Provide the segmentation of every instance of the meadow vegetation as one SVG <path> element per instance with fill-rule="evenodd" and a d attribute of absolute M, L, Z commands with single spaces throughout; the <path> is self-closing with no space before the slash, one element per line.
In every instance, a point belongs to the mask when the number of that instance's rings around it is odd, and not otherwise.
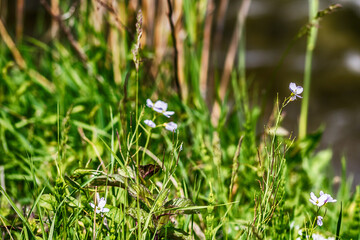
<path fill-rule="evenodd" d="M 0 23 L 0 183 L 0 230 L 2 239 L 353 239 L 360 239 L 360 186 L 351 191 L 351 180 L 346 173 L 346 158 L 342 159 L 342 173 L 340 177 L 332 176 L 331 149 L 316 149 L 324 129 L 320 127 L 316 132 L 306 132 L 311 70 L 311 59 L 321 18 L 336 11 L 341 6 L 335 4 L 319 12 L 316 0 L 309 1 L 309 19 L 294 37 L 294 41 L 307 41 L 304 90 L 302 79 L 289 84 L 289 94 L 266 103 L 274 108 L 265 125 L 260 121 L 263 111 L 257 91 L 250 91 L 251 80 L 246 77 L 245 52 L 245 24 L 251 0 L 242 0 L 223 67 L 216 68 L 211 46 L 222 41 L 218 27 L 221 21 L 221 7 L 211 0 L 158 1 L 155 7 L 149 0 L 139 5 L 134 1 L 52 1 L 52 5 L 43 0 L 33 32 L 36 38 L 13 33 L 3 19 Z M 297 129 L 283 129 L 282 124 L 286 111 L 295 101 L 302 101 L 299 136 L 293 134 Z"/>

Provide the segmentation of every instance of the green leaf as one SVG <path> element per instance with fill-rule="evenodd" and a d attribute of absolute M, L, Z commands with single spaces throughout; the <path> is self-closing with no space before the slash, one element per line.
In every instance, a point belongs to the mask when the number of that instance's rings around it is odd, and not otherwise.
<path fill-rule="evenodd" d="M 107 175 L 104 172 L 96 170 L 90 169 L 76 169 L 73 174 L 72 177 L 76 178 L 80 178 L 88 175 L 100 176 L 101 175 Z"/>
<path fill-rule="evenodd" d="M 340 240 L 340 232 L 341 228 L 342 216 L 342 203 L 341 201 L 340 211 L 337 224 L 336 239 L 336 240 Z"/>
<path fill-rule="evenodd" d="M 157 207 L 160 207 L 165 205 L 166 204 L 165 202 L 167 199 L 170 192 L 170 189 L 163 189 L 165 190 L 161 191 L 159 195 L 158 195 L 156 199 L 156 203 Z"/>
<path fill-rule="evenodd" d="M 82 203 L 80 202 L 75 198 L 71 196 L 67 196 L 66 200 L 67 204 L 71 207 L 78 208 L 82 208 L 84 207 Z"/>
<path fill-rule="evenodd" d="M 40 201 L 39 203 L 41 207 L 52 211 L 56 209 L 57 203 L 56 197 L 50 194 L 43 194 L 40 199 Z"/>

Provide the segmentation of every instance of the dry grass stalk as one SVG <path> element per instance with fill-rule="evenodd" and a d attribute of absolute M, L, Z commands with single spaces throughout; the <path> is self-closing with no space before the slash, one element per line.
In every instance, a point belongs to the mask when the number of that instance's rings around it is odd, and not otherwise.
<path fill-rule="evenodd" d="M 7 15 L 8 7 L 7 0 L 0 0 L 0 19 L 4 22 L 2 23 L 6 24 Z"/>
<path fill-rule="evenodd" d="M 112 62 L 113 68 L 114 77 L 114 81 L 117 85 L 121 85 L 122 81 L 121 69 L 120 64 L 121 53 L 120 44 L 120 33 L 116 27 L 117 25 L 116 15 L 114 14 L 110 14 L 109 16 L 109 20 L 111 27 L 109 31 L 109 33 L 108 40 L 111 51 Z M 118 8 L 117 3 L 116 1 L 113 1 L 112 6 L 113 10 Z"/>
<path fill-rule="evenodd" d="M 55 39 L 58 34 L 59 30 L 59 26 L 58 21 L 53 18 L 52 18 L 50 30 L 50 35 L 51 39 Z M 59 0 L 51 0 L 51 11 L 56 15 L 60 15 L 60 13 Z"/>
<path fill-rule="evenodd" d="M 40 0 L 40 2 L 44 7 L 49 14 L 57 21 L 61 29 L 65 34 L 69 41 L 71 45 L 74 49 L 82 61 L 84 65 L 87 65 L 87 62 L 88 58 L 84 51 L 83 50 L 80 45 L 75 39 L 70 30 L 64 23 L 61 17 L 61 15 L 56 15 L 56 14 L 52 12 L 51 8 L 45 0 Z"/>
<path fill-rule="evenodd" d="M 166 11 L 166 0 L 159 0 L 159 3 L 157 8 L 156 9 L 155 19 L 154 24 L 154 37 L 153 35 L 154 41 L 154 59 L 152 63 L 150 71 L 152 76 L 155 78 L 158 73 L 159 69 L 159 66 L 162 61 L 166 51 L 167 45 L 167 37 L 169 34 L 170 30 L 169 26 L 167 22 Z"/>
<path fill-rule="evenodd" d="M 175 26 L 172 18 L 173 16 L 173 8 L 171 2 L 171 0 L 167 0 L 168 6 L 168 17 L 170 25 L 171 30 L 171 34 L 174 52 L 174 77 L 177 90 L 179 98 L 182 99 L 182 93 L 180 84 L 179 79 L 179 74 L 178 76 L 179 71 L 178 60 L 178 55 L 177 40 L 175 30 Z"/>
<path fill-rule="evenodd" d="M 207 5 L 205 23 L 204 29 L 203 44 L 201 59 L 200 76 L 200 88 L 201 94 L 204 99 L 206 99 L 207 87 L 207 82 L 209 63 L 210 54 L 211 32 L 212 25 L 215 6 L 213 0 L 209 0 Z"/>
<path fill-rule="evenodd" d="M 15 44 L 8 33 L 1 19 L 0 20 L 0 34 L 3 40 L 11 52 L 14 57 L 16 64 L 23 70 L 27 67 L 26 63 L 18 50 Z"/>
<path fill-rule="evenodd" d="M 55 85 L 42 75 L 40 73 L 33 69 L 28 69 L 26 63 L 17 48 L 14 42 L 11 38 L 6 29 L 1 19 L 0 20 L 0 35 L 1 37 L 4 41 L 6 45 L 10 50 L 12 54 L 14 57 L 16 63 L 22 71 L 23 70 L 27 70 L 30 77 L 41 85 L 48 91 L 51 93 L 55 93 Z"/>
<path fill-rule="evenodd" d="M 143 35 L 141 44 L 144 46 L 146 45 L 149 49 L 153 46 L 154 26 L 155 14 L 157 7 L 155 2 L 155 7 L 154 5 L 154 1 L 152 0 L 143 0 L 142 3 L 142 10 L 144 19 L 143 26 L 144 32 L 143 30 Z"/>
<path fill-rule="evenodd" d="M 188 87 L 187 82 L 185 78 L 185 55 L 184 48 L 185 30 L 184 30 L 182 22 L 183 18 L 183 1 L 181 0 L 177 0 L 179 1 L 174 1 L 174 9 L 173 18 L 175 25 L 175 35 L 177 40 L 178 60 L 178 70 L 179 68 L 178 75 L 179 83 L 181 87 L 181 93 L 182 99 L 186 101 L 188 94 Z"/>
<path fill-rule="evenodd" d="M 217 66 L 219 66 L 218 60 L 219 58 L 219 52 L 221 51 L 220 46 L 221 46 L 224 27 L 225 21 L 226 11 L 228 7 L 228 0 L 224 0 L 219 3 L 220 4 L 219 8 L 217 12 L 216 23 L 216 27 L 214 35 L 214 41 L 210 58 L 211 60 L 211 65 L 209 71 L 207 82 L 206 100 L 207 106 L 208 104 L 209 109 L 212 109 L 212 105 L 215 98 L 215 70 Z"/>
<path fill-rule="evenodd" d="M 93 26 L 95 31 L 100 33 L 103 29 L 103 23 L 105 11 L 105 9 L 101 7 L 101 4 L 96 0 L 92 0 L 92 11 L 90 15 L 90 21 Z M 91 39 L 96 47 L 100 45 L 100 41 L 95 37 L 97 36 L 92 36 Z M 104 2 L 106 3 L 109 1 L 107 0 Z"/>
<path fill-rule="evenodd" d="M 17 0 L 16 9 L 16 42 L 20 42 L 22 38 L 23 34 L 23 26 L 24 8 L 24 0 Z"/>
<path fill-rule="evenodd" d="M 224 65 L 224 70 L 221 78 L 220 87 L 220 98 L 221 104 L 224 100 L 225 96 L 229 82 L 230 77 L 234 64 L 235 58 L 237 51 L 239 41 L 241 37 L 242 31 L 248 12 L 249 8 L 250 8 L 251 0 L 244 0 L 239 10 L 237 18 L 237 23 L 231 39 L 230 45 L 227 53 Z M 215 102 L 212 112 L 211 116 L 211 120 L 213 125 L 217 126 L 220 115 L 221 108 L 219 102 Z"/>

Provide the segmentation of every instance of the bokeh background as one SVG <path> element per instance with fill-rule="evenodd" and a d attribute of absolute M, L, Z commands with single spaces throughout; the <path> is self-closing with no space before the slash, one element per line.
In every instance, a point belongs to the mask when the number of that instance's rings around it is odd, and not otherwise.
<path fill-rule="evenodd" d="M 325 129 L 319 149 L 329 148 L 333 149 L 333 156 L 334 174 L 340 174 L 340 161 L 343 155 L 347 160 L 348 173 L 354 176 L 354 183 L 360 184 L 360 0 L 347 0 L 329 1 L 321 0 L 319 9 L 324 9 L 331 4 L 342 4 L 342 9 L 323 18 L 320 23 L 318 37 L 313 59 L 313 69 L 311 86 L 308 131 L 312 133 L 324 124 Z M 308 22 L 308 6 L 306 0 L 252 0 L 246 20 L 246 75 L 254 94 L 263 107 L 262 120 L 263 124 L 267 123 L 277 92 L 281 100 L 289 95 L 288 85 L 292 81 L 302 86 L 303 78 L 306 44 L 306 37 L 301 38 L 294 42 L 288 53 L 283 64 L 275 75 L 275 70 L 284 52 L 298 32 Z M 0 0 L 0 10 L 1 18 L 12 37 L 18 41 L 27 41 L 30 36 L 47 44 L 59 30 L 54 26 L 50 16 L 45 10 L 38 0 Z M 221 74 L 242 1 L 234 0 L 224 1 L 213 1 L 213 9 L 207 12 L 213 15 L 213 24 L 210 32 L 209 65 L 207 86 L 202 89 L 210 109 L 214 102 L 214 71 Z M 145 0 L 141 2 L 144 14 L 144 26 L 143 47 L 154 52 L 157 62 L 166 57 L 167 51 L 161 41 L 170 31 L 166 14 L 168 12 L 166 0 Z M 283 125 L 287 130 L 296 136 L 301 101 L 297 101 L 285 109 L 286 115 Z M 174 12 L 174 18 L 179 20 L 181 13 L 181 1 L 175 1 Z M 175 21 L 179 36 L 186 33 L 181 31 L 181 24 L 187 24 Z M 81 4 L 82 1 L 68 1 L 70 14 L 72 5 Z M 156 79 L 156 63 L 151 68 L 150 74 Z M 137 1 L 129 1 L 134 13 L 138 3 Z M 134 24 L 128 23 L 129 28 L 134 32 Z M 201 34 L 199 30 L 194 29 L 195 34 Z M 226 6 L 225 11 L 221 11 L 221 6 Z M 258 127 L 261 132 L 263 128 L 261 124 Z M 198 6 L 204 9 L 208 6 Z"/>

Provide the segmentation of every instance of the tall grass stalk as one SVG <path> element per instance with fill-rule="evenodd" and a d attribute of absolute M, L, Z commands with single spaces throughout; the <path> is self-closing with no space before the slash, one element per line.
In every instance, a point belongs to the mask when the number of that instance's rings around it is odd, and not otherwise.
<path fill-rule="evenodd" d="M 318 29 L 318 20 L 316 19 L 316 15 L 318 11 L 319 0 L 309 0 L 309 20 L 311 24 L 310 26 L 311 28 L 308 37 L 307 42 L 307 46 L 305 62 L 304 79 L 303 87 L 304 89 L 303 98 L 301 108 L 299 127 L 299 138 L 301 139 L 305 137 L 307 132 L 307 123 L 309 104 L 311 76 L 312 60 L 313 52 L 315 47 Z"/>
<path fill-rule="evenodd" d="M 140 41 L 140 40 L 142 36 L 142 20 L 143 18 L 141 10 L 139 10 L 137 16 L 136 30 L 137 32 L 137 41 L 135 45 L 133 50 L 133 54 L 134 62 L 136 70 L 136 88 L 135 92 L 136 96 L 135 104 L 136 118 L 136 127 L 135 131 L 136 139 L 136 171 L 137 169 L 136 178 L 136 184 L 138 189 L 140 189 L 140 176 L 139 167 L 140 169 L 139 154 L 138 150 L 139 148 L 139 134 L 138 127 L 140 123 L 139 112 L 139 74 L 140 56 L 139 52 L 141 48 Z M 137 216 L 138 222 L 137 220 L 138 226 L 137 225 L 138 233 L 138 239 L 141 239 L 142 234 L 141 221 L 140 198 L 139 193 L 138 191 L 137 198 Z"/>

